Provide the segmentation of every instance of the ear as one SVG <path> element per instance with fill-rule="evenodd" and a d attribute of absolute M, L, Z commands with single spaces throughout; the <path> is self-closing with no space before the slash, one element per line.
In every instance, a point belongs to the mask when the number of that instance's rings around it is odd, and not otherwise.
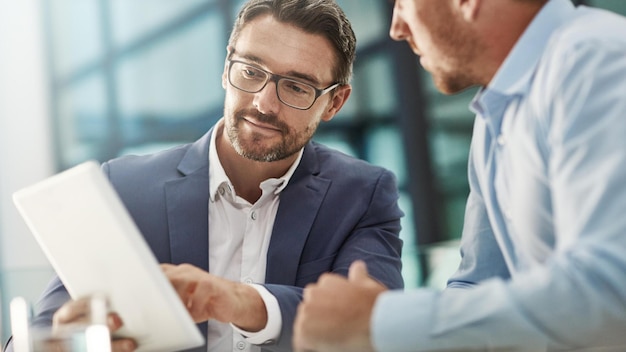
<path fill-rule="evenodd" d="M 351 85 L 348 84 L 337 87 L 335 92 L 330 94 L 333 94 L 332 99 L 329 103 L 321 119 L 326 122 L 331 120 L 340 110 L 350 96 L 352 89 Z"/>
<path fill-rule="evenodd" d="M 461 14 L 464 20 L 468 22 L 472 22 L 475 21 L 479 13 L 480 8 L 483 2 L 482 0 L 453 0 L 453 5 Z"/>

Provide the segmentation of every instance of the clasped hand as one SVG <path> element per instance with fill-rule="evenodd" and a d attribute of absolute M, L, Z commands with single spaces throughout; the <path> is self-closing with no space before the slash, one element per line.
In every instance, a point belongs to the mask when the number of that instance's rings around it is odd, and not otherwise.
<path fill-rule="evenodd" d="M 360 352 L 373 351 L 370 336 L 370 320 L 374 304 L 378 295 L 388 288 L 369 276 L 365 263 L 361 261 L 354 261 L 349 270 L 348 278 L 335 274 L 323 274 L 317 283 L 307 285 L 304 290 L 302 303 L 299 305 L 294 326 L 293 346 L 297 352 L 322 351 L 328 352 L 332 351 L 343 352 L 349 351 Z"/>

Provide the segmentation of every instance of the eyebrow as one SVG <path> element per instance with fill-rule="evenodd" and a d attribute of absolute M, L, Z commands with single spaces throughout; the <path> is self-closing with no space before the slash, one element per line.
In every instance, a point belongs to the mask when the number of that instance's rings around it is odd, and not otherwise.
<path fill-rule="evenodd" d="M 289 71 L 284 74 L 278 74 L 281 76 L 285 76 L 291 78 L 296 78 L 307 81 L 315 86 L 319 86 L 321 83 L 314 77 L 310 75 L 301 72 L 295 71 Z M 266 67 L 262 59 L 254 55 L 248 54 L 243 55 L 238 55 L 242 58 L 250 61 L 260 66 Z M 235 51 L 235 56 L 237 54 Z"/>

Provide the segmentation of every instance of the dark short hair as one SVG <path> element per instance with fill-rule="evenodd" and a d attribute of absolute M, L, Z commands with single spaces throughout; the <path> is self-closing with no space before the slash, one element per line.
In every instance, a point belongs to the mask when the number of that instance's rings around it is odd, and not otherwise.
<path fill-rule="evenodd" d="M 338 6 L 334 0 L 251 0 L 244 4 L 235 21 L 229 40 L 229 45 L 234 47 L 242 29 L 246 24 L 261 15 L 270 14 L 279 22 L 293 25 L 308 33 L 322 35 L 331 42 L 335 50 L 336 62 L 333 72 L 336 82 L 343 84 L 349 84 L 352 74 L 352 69 L 356 54 L 356 38 L 350 23 L 342 9 Z"/>

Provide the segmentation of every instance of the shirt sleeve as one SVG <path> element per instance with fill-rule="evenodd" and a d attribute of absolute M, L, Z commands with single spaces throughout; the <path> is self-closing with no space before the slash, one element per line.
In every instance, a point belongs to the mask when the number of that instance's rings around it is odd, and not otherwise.
<path fill-rule="evenodd" d="M 414 290 L 405 292 L 399 291 L 391 291 L 381 294 L 375 305 L 371 322 L 372 341 L 377 351 L 383 352 L 390 351 L 478 350 L 497 350 L 534 351 L 545 351 L 546 344 L 542 334 L 526 320 L 523 313 L 514 306 L 515 302 L 509 299 L 505 293 L 507 289 L 502 281 L 495 280 L 487 284 L 470 289 L 447 289 L 441 292 L 427 289 Z"/>
<path fill-rule="evenodd" d="M 261 285 L 254 284 L 250 284 L 250 286 L 257 290 L 264 302 L 267 310 L 268 321 L 265 327 L 261 330 L 257 332 L 250 332 L 243 330 L 232 324 L 231 325 L 235 331 L 241 334 L 249 343 L 258 345 L 268 343 L 277 339 L 280 333 L 282 326 L 282 321 L 281 314 L 278 302 L 275 296 L 272 295 L 266 288 Z"/>

